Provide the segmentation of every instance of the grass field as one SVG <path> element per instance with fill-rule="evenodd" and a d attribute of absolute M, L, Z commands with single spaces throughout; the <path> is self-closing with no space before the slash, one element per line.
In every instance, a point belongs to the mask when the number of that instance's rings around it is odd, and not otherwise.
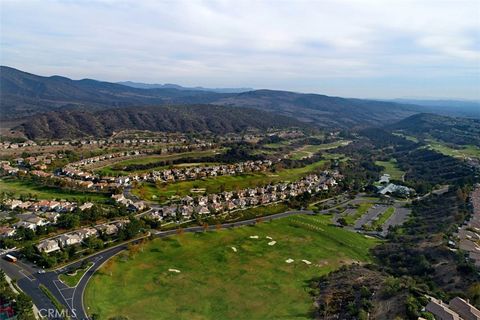
<path fill-rule="evenodd" d="M 161 185 L 156 185 L 152 183 L 146 183 L 139 186 L 132 190 L 133 194 L 143 199 L 162 202 L 172 196 L 183 196 L 191 194 L 191 189 L 196 188 L 204 189 L 208 193 L 218 193 L 222 190 L 228 191 L 253 187 L 262 186 L 270 183 L 274 183 L 282 181 L 294 181 L 324 166 L 325 162 L 322 160 L 301 168 L 285 169 L 275 173 L 261 173 L 231 176 L 223 176 L 201 180 L 185 181 Z"/>
<path fill-rule="evenodd" d="M 413 142 L 418 143 L 419 141 L 416 137 L 404 134 L 400 132 L 394 132 L 393 134 L 397 136 L 403 137 L 404 138 L 408 140 Z"/>
<path fill-rule="evenodd" d="M 63 199 L 71 201 L 97 201 L 106 200 L 109 198 L 107 194 L 89 192 L 71 191 L 63 189 L 51 187 L 47 187 L 35 184 L 33 182 L 8 178 L 2 178 L 0 181 L 0 192 L 11 193 L 17 198 L 21 196 L 32 197 L 39 199 L 45 199 L 49 200 L 54 199 Z"/>
<path fill-rule="evenodd" d="M 361 217 L 372 207 L 374 203 L 370 202 L 363 202 L 359 204 L 356 210 L 355 214 L 345 216 L 345 219 L 348 225 L 352 225 Z"/>
<path fill-rule="evenodd" d="M 398 168 L 397 163 L 395 159 L 391 159 L 388 161 L 376 161 L 375 163 L 376 165 L 384 167 L 383 173 L 389 174 L 391 178 L 391 179 L 398 180 L 403 180 L 403 175 L 404 177 L 405 172 Z"/>
<path fill-rule="evenodd" d="M 308 290 L 308 281 L 353 261 L 369 261 L 369 250 L 378 241 L 330 225 L 331 216 L 295 216 L 274 221 L 261 223 L 254 226 L 196 234 L 183 234 L 163 239 L 157 239 L 142 246 L 135 255 L 131 252 L 115 257 L 113 262 L 104 266 L 91 280 L 86 290 L 84 300 L 90 314 L 98 314 L 100 319 L 107 319 L 119 315 L 134 319 L 309 319 L 313 306 Z M 278 243 L 269 247 L 267 236 Z M 286 259 L 294 259 L 293 263 L 287 264 Z M 310 261 L 310 265 L 305 264 L 302 259 Z M 168 271 L 176 268 L 180 273 Z M 255 234 L 260 238 L 251 239 Z"/>
<path fill-rule="evenodd" d="M 480 159 L 480 147 L 475 146 L 471 145 L 465 146 L 457 146 L 460 148 L 456 149 L 452 148 L 447 145 L 446 144 L 436 140 L 425 140 L 429 143 L 429 147 L 434 150 L 445 155 L 460 158 L 471 157 Z"/>
<path fill-rule="evenodd" d="M 163 161 L 182 159 L 182 158 L 199 157 L 197 158 L 212 156 L 216 153 L 222 151 L 216 150 L 207 150 L 205 151 L 200 151 L 180 153 L 175 154 L 163 155 L 148 156 L 137 158 L 120 161 L 115 163 L 95 170 L 95 172 L 101 175 L 108 176 L 113 176 L 128 175 L 128 174 L 161 169 L 166 167 L 164 166 L 160 166 L 145 170 L 131 171 L 127 172 L 121 170 L 121 168 L 129 165 L 142 164 L 148 164 Z"/>
<path fill-rule="evenodd" d="M 344 145 L 348 145 L 351 141 L 350 141 L 341 140 L 330 143 L 329 143 L 318 145 L 306 145 L 293 151 L 289 154 L 289 158 L 293 159 L 294 160 L 299 160 L 303 158 L 312 156 L 313 154 L 323 150 L 327 150 L 334 149 L 340 146 Z"/>

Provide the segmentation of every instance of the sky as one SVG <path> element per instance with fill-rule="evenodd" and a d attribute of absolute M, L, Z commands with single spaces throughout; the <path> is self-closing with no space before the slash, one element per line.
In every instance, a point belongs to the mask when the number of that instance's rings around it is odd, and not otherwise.
<path fill-rule="evenodd" d="M 105 0 L 60 1 L 0 0 L 1 19 L 0 40 L 0 63 L 29 72 L 47 76 L 58 74 L 74 79 L 90 78 L 113 82 L 126 80 L 150 83 L 174 83 L 186 86 L 263 88 L 327 94 L 346 97 L 373 98 L 452 98 L 480 100 L 480 1 L 404 0 L 352 0 L 284 1 L 280 0 L 188 1 L 121 1 Z"/>

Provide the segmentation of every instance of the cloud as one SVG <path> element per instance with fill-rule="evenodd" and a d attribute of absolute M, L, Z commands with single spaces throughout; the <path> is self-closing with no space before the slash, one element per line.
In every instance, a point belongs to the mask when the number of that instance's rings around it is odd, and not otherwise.
<path fill-rule="evenodd" d="M 407 82 L 421 83 L 427 96 L 443 95 L 477 97 L 479 67 L 480 5 L 478 1 L 425 1 L 395 0 L 390 1 L 358 0 L 276 1 L 271 0 L 211 1 L 1 1 L 1 63 L 36 73 L 49 74 L 55 73 L 77 78 L 90 77 L 113 81 L 128 80 L 154 82 L 174 82 L 186 85 L 220 86 L 248 86 L 310 91 L 347 95 L 358 94 L 354 87 L 362 82 L 377 84 L 363 89 L 359 96 L 407 96 Z M 439 78 L 457 81 L 452 92 L 445 92 L 445 85 L 435 87 L 435 80 Z M 311 84 L 326 83 L 330 80 L 337 86 L 317 87 Z M 386 86 L 381 83 L 396 81 Z"/>

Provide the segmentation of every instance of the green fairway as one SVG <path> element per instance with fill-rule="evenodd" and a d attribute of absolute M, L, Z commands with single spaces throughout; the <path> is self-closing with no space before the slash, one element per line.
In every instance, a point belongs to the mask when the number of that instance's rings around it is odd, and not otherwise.
<path fill-rule="evenodd" d="M 201 180 L 185 181 L 160 185 L 162 184 L 145 183 L 133 189 L 133 194 L 143 199 L 163 202 L 171 196 L 185 196 L 192 193 L 190 189 L 204 189 L 208 193 L 218 193 L 223 190 L 228 191 L 253 187 L 261 186 L 282 181 L 295 181 L 306 175 L 324 167 L 325 161 L 322 160 L 301 168 L 285 169 L 275 173 L 261 173 L 232 176 L 222 176 Z"/>
<path fill-rule="evenodd" d="M 9 178 L 2 178 L 0 181 L 0 192 L 10 193 L 17 198 L 22 196 L 48 200 L 55 199 L 63 199 L 71 201 L 100 201 L 109 199 L 108 194 L 89 192 L 71 191 L 69 190 L 51 187 L 48 187 L 25 180 L 20 180 Z"/>
<path fill-rule="evenodd" d="M 399 136 L 405 138 L 405 139 L 413 142 L 418 143 L 419 141 L 416 137 L 404 134 L 405 133 L 397 132 L 392 133 L 397 136 Z"/>
<path fill-rule="evenodd" d="M 430 144 L 427 146 L 436 151 L 445 155 L 460 158 L 471 157 L 480 159 L 480 147 L 475 146 L 471 145 L 463 146 L 458 146 L 458 148 L 453 148 L 444 143 L 437 140 L 425 140 Z"/>
<path fill-rule="evenodd" d="M 308 291 L 308 281 L 346 264 L 356 261 L 369 261 L 369 249 L 379 241 L 329 225 L 331 216 L 306 216 L 302 215 L 235 229 L 192 234 L 182 234 L 163 239 L 157 239 L 116 257 L 93 276 L 86 289 L 84 301 L 89 313 L 98 315 L 100 319 L 107 319 L 119 315 L 134 319 L 310 319 L 313 303 Z M 294 259 L 292 263 L 286 263 L 286 259 Z M 267 245 L 271 241 L 277 241 L 274 245 Z M 311 264 L 303 263 L 302 259 L 308 260 Z M 180 273 L 169 271 L 176 268 Z M 258 235 L 258 240 L 249 237 Z"/>
<path fill-rule="evenodd" d="M 206 150 L 204 151 L 199 151 L 180 153 L 165 155 L 158 155 L 148 156 L 131 159 L 120 161 L 115 163 L 95 170 L 95 172 L 101 175 L 106 176 L 117 176 L 154 170 L 160 170 L 169 166 L 160 166 L 148 169 L 149 170 L 122 171 L 122 168 L 129 165 L 142 165 L 164 161 L 176 160 L 184 158 L 198 158 L 212 156 L 221 151 L 222 150 Z"/>
<path fill-rule="evenodd" d="M 375 164 L 379 166 L 384 167 L 383 173 L 385 174 L 385 173 L 390 175 L 391 179 L 398 180 L 403 180 L 403 179 L 405 172 L 400 169 L 397 164 L 397 162 L 395 159 L 391 159 L 388 161 L 376 161 Z"/>
<path fill-rule="evenodd" d="M 293 151 L 289 154 L 289 158 L 290 158 L 294 160 L 299 160 L 306 157 L 309 157 L 318 152 L 324 150 L 328 150 L 337 148 L 340 146 L 348 145 L 352 141 L 339 140 L 341 141 L 337 141 L 329 143 L 318 145 L 306 145 Z"/>

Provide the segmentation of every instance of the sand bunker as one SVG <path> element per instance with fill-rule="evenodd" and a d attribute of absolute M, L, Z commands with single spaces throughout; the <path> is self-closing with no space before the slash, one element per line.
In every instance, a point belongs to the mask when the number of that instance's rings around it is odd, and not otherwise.
<path fill-rule="evenodd" d="M 173 269 L 171 268 L 167 270 L 170 272 L 180 273 L 181 271 L 177 269 Z"/>
<path fill-rule="evenodd" d="M 233 247 L 230 248 L 235 252 L 237 252 L 237 248 Z"/>
<path fill-rule="evenodd" d="M 267 244 L 270 246 L 272 246 L 276 244 L 276 241 L 272 241 Z"/>
<path fill-rule="evenodd" d="M 289 264 L 293 262 L 294 262 L 294 260 L 290 258 L 284 261 Z"/>

